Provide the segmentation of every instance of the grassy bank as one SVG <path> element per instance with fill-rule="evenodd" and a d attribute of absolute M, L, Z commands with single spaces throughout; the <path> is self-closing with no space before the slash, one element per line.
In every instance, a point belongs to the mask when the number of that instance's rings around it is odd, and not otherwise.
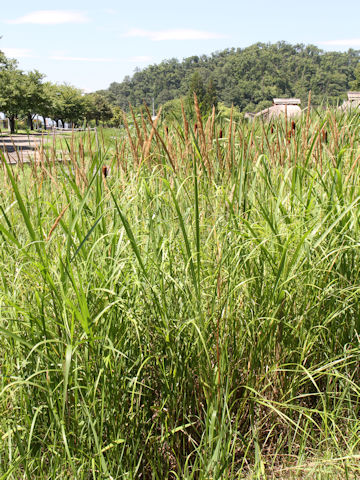
<path fill-rule="evenodd" d="M 145 118 L 113 133 L 78 135 L 64 145 L 44 150 L 42 163 L 10 167 L 3 163 L 0 194 L 0 470 L 3 478 L 155 479 L 356 478 L 359 470 L 359 318 L 359 217 L 360 211 L 359 116 L 329 112 L 297 120 L 294 131 L 283 120 L 270 124 L 234 122 L 214 117 L 194 123 L 185 118 L 153 128 Z"/>

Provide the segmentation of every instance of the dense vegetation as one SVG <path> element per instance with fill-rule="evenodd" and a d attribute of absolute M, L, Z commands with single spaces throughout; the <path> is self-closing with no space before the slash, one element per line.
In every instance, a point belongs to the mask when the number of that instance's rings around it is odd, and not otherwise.
<path fill-rule="evenodd" d="M 306 104 L 308 92 L 312 90 L 312 100 L 315 105 L 335 105 L 343 99 L 349 89 L 360 89 L 360 51 L 352 49 L 345 53 L 335 52 L 325 52 L 312 45 L 291 45 L 284 42 L 273 44 L 256 44 L 244 49 L 228 49 L 211 55 L 193 56 L 180 61 L 171 59 L 135 72 L 132 77 L 126 77 L 122 83 L 112 83 L 108 89 L 84 95 L 80 89 L 66 84 L 54 84 L 45 81 L 45 75 L 37 71 L 24 72 L 18 68 L 16 61 L 8 59 L 0 52 L 0 111 L 4 112 L 10 120 L 11 132 L 15 131 L 17 119 L 25 118 L 29 131 L 34 129 L 34 119 L 43 118 L 42 124 L 46 127 L 45 118 L 52 118 L 58 125 L 84 125 L 105 123 L 112 126 L 120 126 L 123 122 L 123 111 L 129 111 L 129 104 L 136 110 L 145 103 L 151 105 L 154 99 L 156 110 L 163 106 L 163 116 L 181 115 L 181 101 L 188 114 L 193 114 L 193 92 L 197 94 L 201 114 L 208 114 L 214 105 L 220 112 L 229 115 L 228 107 L 235 106 L 235 112 L 260 110 L 270 105 L 274 96 L 297 96 Z"/>
<path fill-rule="evenodd" d="M 113 82 L 108 89 L 99 93 L 105 94 L 110 102 L 128 110 L 128 104 L 139 105 L 145 101 L 150 105 L 154 96 L 156 106 L 188 94 L 190 84 L 194 74 L 201 75 L 205 90 L 209 85 L 216 90 L 217 99 L 227 106 L 233 104 L 242 110 L 249 111 L 258 110 L 269 105 L 273 97 L 282 96 L 296 96 L 305 101 L 309 90 L 312 90 L 314 103 L 318 104 L 322 102 L 336 104 L 350 88 L 360 88 L 360 70 L 356 70 L 359 63 L 360 51 L 351 49 L 344 53 L 323 51 L 312 45 L 291 45 L 285 42 L 273 44 L 258 43 L 243 49 L 229 49 L 209 55 L 193 56 L 180 61 L 174 58 L 135 72 L 132 77 L 126 77 L 122 83 Z"/>
<path fill-rule="evenodd" d="M 180 122 L 152 124 L 150 115 L 129 117 L 124 129 L 95 134 L 85 133 L 63 141 L 63 147 L 42 146 L 42 162 L 10 167 L 3 162 L 0 193 L 0 466 L 3 479 L 212 479 L 276 478 L 343 479 L 359 475 L 360 386 L 359 357 L 360 175 L 359 114 L 329 111 L 299 119 L 289 136 L 285 118 L 271 124 L 225 121 L 214 114 L 202 120 L 197 106 L 197 130 L 185 116 Z"/>

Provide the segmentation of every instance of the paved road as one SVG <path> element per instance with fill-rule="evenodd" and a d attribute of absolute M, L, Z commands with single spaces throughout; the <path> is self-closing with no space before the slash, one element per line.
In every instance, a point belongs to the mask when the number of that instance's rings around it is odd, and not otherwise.
<path fill-rule="evenodd" d="M 35 154 L 35 150 L 40 147 L 42 141 L 46 141 L 42 134 L 35 134 L 27 135 L 16 134 L 12 135 L 0 135 L 0 149 L 4 154 L 9 163 L 18 163 L 19 159 L 27 164 Z"/>

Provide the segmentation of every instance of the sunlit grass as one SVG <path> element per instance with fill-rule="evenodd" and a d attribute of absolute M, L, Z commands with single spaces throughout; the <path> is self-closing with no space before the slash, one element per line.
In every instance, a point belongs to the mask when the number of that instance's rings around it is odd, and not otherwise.
<path fill-rule="evenodd" d="M 228 479 L 267 478 L 355 478 L 359 473 L 359 276 L 360 152 L 358 138 L 359 116 L 329 112 L 296 121 L 295 135 L 286 135 L 290 127 L 283 122 L 250 124 L 215 118 L 192 121 L 185 118 L 152 127 L 146 115 L 121 130 L 85 132 L 43 148 L 41 162 L 11 167 L 3 163 L 0 208 L 1 273 L 0 296 L 0 478 Z"/>

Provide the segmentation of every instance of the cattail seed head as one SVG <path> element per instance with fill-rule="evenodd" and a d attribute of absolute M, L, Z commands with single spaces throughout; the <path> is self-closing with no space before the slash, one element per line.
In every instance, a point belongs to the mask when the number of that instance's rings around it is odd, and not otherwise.
<path fill-rule="evenodd" d="M 322 141 L 325 143 L 329 142 L 328 141 L 328 134 L 326 130 L 324 129 L 323 128 L 321 133 Z"/>

